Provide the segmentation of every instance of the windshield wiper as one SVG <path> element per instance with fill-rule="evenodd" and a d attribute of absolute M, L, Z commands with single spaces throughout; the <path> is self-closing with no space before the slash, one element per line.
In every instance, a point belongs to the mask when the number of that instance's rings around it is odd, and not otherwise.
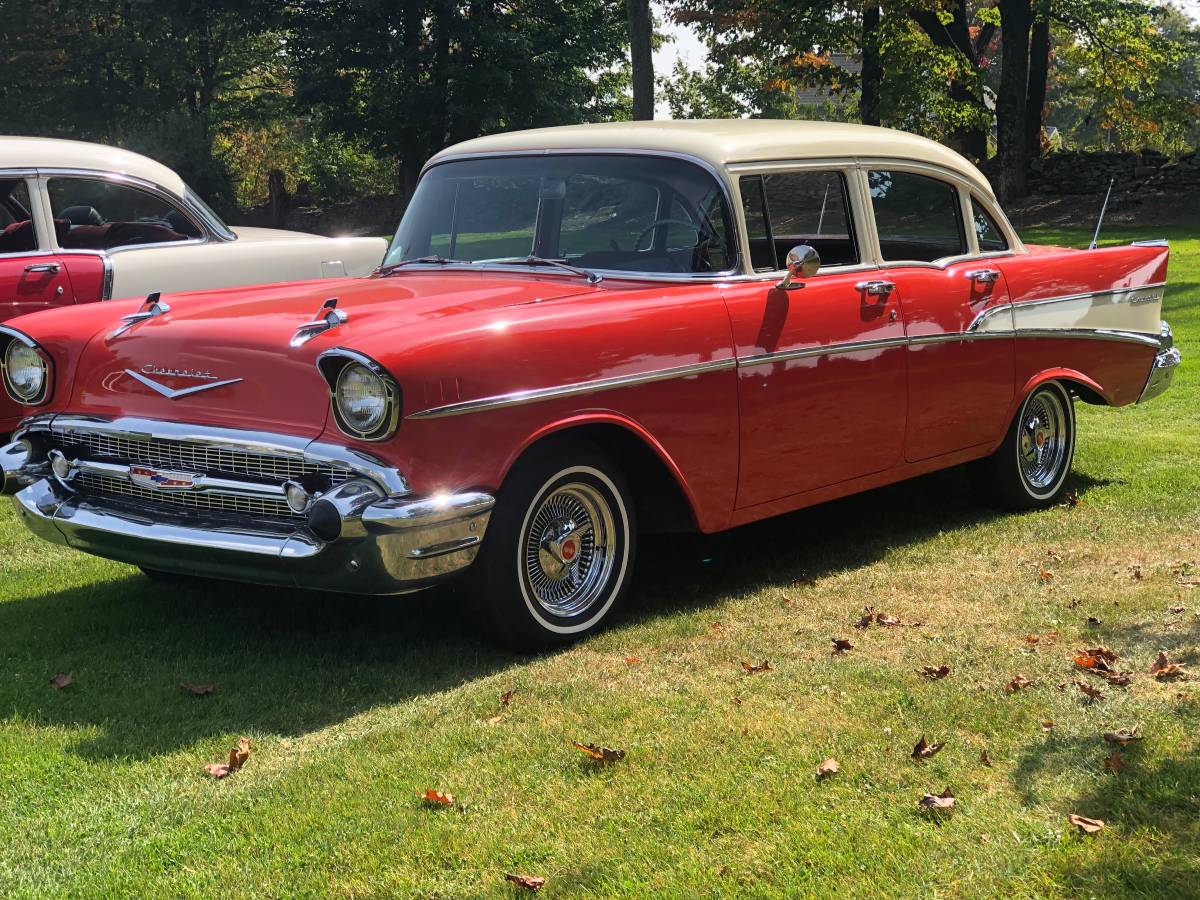
<path fill-rule="evenodd" d="M 385 276 L 400 268 L 415 264 L 439 265 L 456 264 L 473 264 L 471 261 L 444 257 L 437 255 L 429 255 L 400 261 L 395 263 L 380 266 L 376 271 L 377 275 Z"/>
<path fill-rule="evenodd" d="M 531 255 L 524 257 L 517 257 L 502 259 L 489 260 L 488 264 L 506 265 L 547 266 L 553 266 L 579 276 L 585 277 L 590 285 L 601 282 L 603 276 L 589 270 L 571 265 L 562 260 L 552 259 Z"/>

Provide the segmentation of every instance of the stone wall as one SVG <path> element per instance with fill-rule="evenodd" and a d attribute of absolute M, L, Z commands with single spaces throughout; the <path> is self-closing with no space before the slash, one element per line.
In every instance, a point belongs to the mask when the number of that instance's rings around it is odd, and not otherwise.
<path fill-rule="evenodd" d="M 1088 194 L 1106 191 L 1111 178 L 1115 178 L 1114 191 L 1143 187 L 1153 191 L 1194 192 L 1200 189 L 1200 154 L 1193 152 L 1173 161 L 1157 151 L 1145 150 L 1141 152 L 1070 152 L 1054 153 L 1030 163 L 1029 186 L 1032 193 L 1053 194 Z"/>

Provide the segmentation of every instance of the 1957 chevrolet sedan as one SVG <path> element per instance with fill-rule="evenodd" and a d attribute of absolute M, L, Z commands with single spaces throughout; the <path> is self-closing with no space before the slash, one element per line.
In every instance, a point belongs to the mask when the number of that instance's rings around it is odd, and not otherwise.
<path fill-rule="evenodd" d="M 4 487 L 26 527 L 49 541 L 142 567 L 149 575 L 182 574 L 337 591 L 396 595 L 461 573 L 498 638 L 522 646 L 546 646 L 587 635 L 609 620 L 629 585 L 639 531 L 690 528 L 713 532 L 965 462 L 983 487 L 1010 508 L 1046 507 L 1063 492 L 1075 448 L 1074 400 L 1117 407 L 1149 399 L 1167 388 L 1181 357 L 1159 316 L 1169 251 L 1163 242 L 1086 251 L 1023 245 L 979 172 L 960 156 L 926 139 L 878 128 L 805 122 L 735 121 L 593 125 L 504 134 L 452 146 L 429 161 L 381 268 L 372 277 L 181 295 L 39 313 L 0 327 L 5 389 L 29 414 L 2 458 Z"/>
<path fill-rule="evenodd" d="M 174 171 L 145 157 L 118 148 L 66 140 L 0 136 L 0 321 L 37 311 L 97 301 L 144 296 L 151 291 L 179 291 L 368 274 L 380 264 L 387 245 L 382 238 L 333 238 L 271 229 L 227 227 Z M 9 433 L 20 419 L 20 409 L 0 396 L 0 435 Z"/>

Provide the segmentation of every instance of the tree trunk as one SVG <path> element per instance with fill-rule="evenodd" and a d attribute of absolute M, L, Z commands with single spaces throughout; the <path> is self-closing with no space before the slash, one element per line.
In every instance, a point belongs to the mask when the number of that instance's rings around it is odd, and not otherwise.
<path fill-rule="evenodd" d="M 1046 100 L 1050 50 L 1050 22 L 1048 16 L 1044 16 L 1033 23 L 1030 42 L 1030 58 L 1026 104 L 1025 141 L 1026 160 L 1040 158 L 1042 150 L 1042 132 L 1043 116 Z"/>
<path fill-rule="evenodd" d="M 977 68 L 980 50 L 986 47 L 995 31 L 991 26 L 983 26 L 980 32 L 978 47 L 971 37 L 966 0 L 956 0 L 948 7 L 954 18 L 948 23 L 943 23 L 935 9 L 922 7 L 909 9 L 909 16 L 926 34 L 934 45 L 946 49 L 957 51 L 972 69 Z M 959 152 L 979 162 L 987 157 L 987 110 L 983 100 L 982 87 L 978 79 L 955 79 L 950 80 L 948 88 L 951 100 L 976 109 L 978 121 L 954 128 L 949 135 L 948 143 Z"/>
<path fill-rule="evenodd" d="M 649 120 L 654 118 L 654 76 L 652 56 L 652 46 L 653 26 L 649 0 L 626 0 L 629 29 L 633 93 L 633 120 Z"/>
<path fill-rule="evenodd" d="M 880 126 L 880 91 L 883 74 L 882 62 L 879 44 L 879 31 L 881 19 L 881 10 L 878 0 L 869 0 L 864 7 L 861 38 L 862 56 L 861 84 L 859 110 L 860 120 L 863 124 Z"/>
<path fill-rule="evenodd" d="M 1004 201 L 1026 196 L 1026 108 L 1029 68 L 1029 45 L 1032 20 L 1031 0 L 999 0 L 998 5 L 1001 14 L 1002 70 L 997 102 L 997 132 L 999 175 L 998 193 Z"/>

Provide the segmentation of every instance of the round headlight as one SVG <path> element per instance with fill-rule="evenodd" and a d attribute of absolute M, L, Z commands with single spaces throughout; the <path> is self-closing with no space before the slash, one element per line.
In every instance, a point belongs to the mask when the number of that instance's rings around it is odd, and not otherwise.
<path fill-rule="evenodd" d="M 6 384 L 11 394 L 20 402 L 33 402 L 42 395 L 46 386 L 47 368 L 45 361 L 36 350 L 17 340 L 13 340 L 9 344 L 4 356 L 4 371 Z"/>
<path fill-rule="evenodd" d="M 368 435 L 380 429 L 386 421 L 389 410 L 389 392 L 385 381 L 361 363 L 351 363 L 344 368 L 338 377 L 336 389 L 336 401 L 338 410 L 345 424 L 362 435 Z"/>

